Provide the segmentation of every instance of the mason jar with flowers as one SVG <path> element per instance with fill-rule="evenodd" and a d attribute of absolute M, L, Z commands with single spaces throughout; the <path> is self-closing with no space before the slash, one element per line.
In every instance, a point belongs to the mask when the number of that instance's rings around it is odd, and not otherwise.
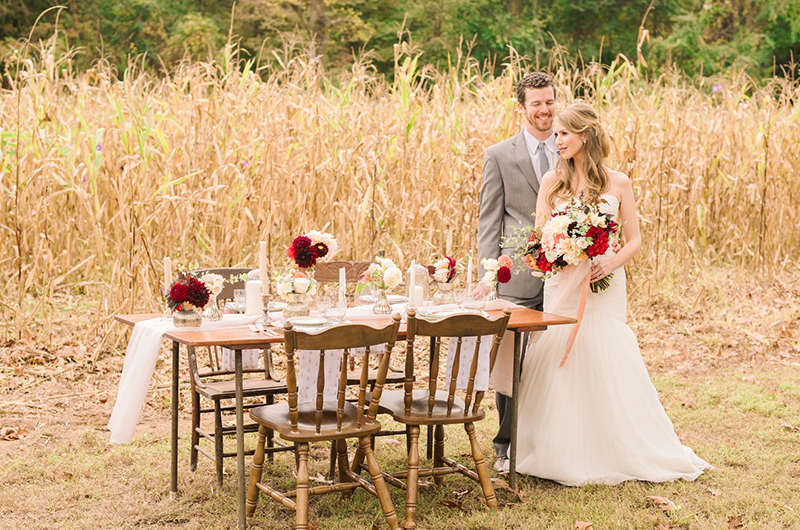
<path fill-rule="evenodd" d="M 510 281 L 513 262 L 510 256 L 506 255 L 502 255 L 497 259 L 490 258 L 481 260 L 481 264 L 483 265 L 486 272 L 481 280 L 485 290 L 489 292 L 486 295 L 486 301 L 497 300 L 497 293 L 496 288 L 498 283 L 506 283 Z"/>
<path fill-rule="evenodd" d="M 202 315 L 195 309 L 203 309 L 209 301 L 210 293 L 206 284 L 189 273 L 178 273 L 177 279 L 171 285 L 167 297 L 168 306 L 173 310 L 173 322 L 176 327 L 199 327 L 202 323 Z"/>
<path fill-rule="evenodd" d="M 446 255 L 445 257 L 435 262 L 434 265 L 428 267 L 428 271 L 430 276 L 437 285 L 437 291 L 433 296 L 433 301 L 435 305 L 452 304 L 456 303 L 455 297 L 452 290 L 453 284 L 453 280 L 457 274 L 456 270 L 457 264 L 456 260 Z"/>
<path fill-rule="evenodd" d="M 276 281 L 276 290 L 279 296 L 289 301 L 283 310 L 283 317 L 288 318 L 302 316 L 308 316 L 310 312 L 306 301 L 308 297 L 312 297 L 316 292 L 316 281 L 305 272 L 289 269 L 286 273 L 282 274 Z"/>
<path fill-rule="evenodd" d="M 225 280 L 223 276 L 215 273 L 207 273 L 200 277 L 200 281 L 205 285 L 210 294 L 210 298 L 208 306 L 202 315 L 205 320 L 212 321 L 218 321 L 222 319 L 222 315 L 219 309 L 217 298 L 222 291 L 224 286 Z"/>
<path fill-rule="evenodd" d="M 402 272 L 391 259 L 376 257 L 376 261 L 370 264 L 369 268 L 362 274 L 361 283 L 357 289 L 359 293 L 365 284 L 369 284 L 377 291 L 373 308 L 373 313 L 378 314 L 391 314 L 392 310 L 387 297 L 387 290 L 391 290 L 397 287 L 402 281 Z"/>

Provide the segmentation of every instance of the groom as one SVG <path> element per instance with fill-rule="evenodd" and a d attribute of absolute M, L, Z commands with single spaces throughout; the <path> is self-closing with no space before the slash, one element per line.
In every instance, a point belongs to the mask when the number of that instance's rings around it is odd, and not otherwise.
<path fill-rule="evenodd" d="M 555 166 L 559 156 L 553 133 L 556 95 L 554 81 L 549 75 L 539 72 L 526 74 L 516 85 L 517 110 L 525 117 L 524 129 L 518 134 L 487 149 L 485 154 L 478 226 L 478 259 L 497 258 L 502 254 L 512 254 L 513 249 L 502 247 L 502 236 L 509 235 L 517 228 L 533 225 L 538 192 L 543 175 Z M 525 273 L 512 276 L 508 283 L 497 285 L 499 297 L 525 307 L 541 311 L 543 306 L 542 280 Z M 496 398 L 500 427 L 493 441 L 497 458 L 493 469 L 500 471 L 509 455 L 512 398 L 496 392 Z M 479 264 L 478 279 L 486 272 Z"/>

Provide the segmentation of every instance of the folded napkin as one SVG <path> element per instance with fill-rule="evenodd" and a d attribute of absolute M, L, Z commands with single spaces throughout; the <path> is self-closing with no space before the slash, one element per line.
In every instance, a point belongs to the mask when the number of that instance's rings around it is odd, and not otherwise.
<path fill-rule="evenodd" d="M 135 324 L 127 349 L 116 401 L 108 426 L 111 433 L 110 443 L 129 443 L 133 437 L 146 398 L 147 392 L 155 367 L 164 333 L 177 329 L 171 320 L 156 318 Z M 222 320 L 217 322 L 203 322 L 201 326 L 190 330 L 206 330 L 226 328 L 245 327 L 258 320 L 259 316 L 234 315 L 224 314 Z"/>

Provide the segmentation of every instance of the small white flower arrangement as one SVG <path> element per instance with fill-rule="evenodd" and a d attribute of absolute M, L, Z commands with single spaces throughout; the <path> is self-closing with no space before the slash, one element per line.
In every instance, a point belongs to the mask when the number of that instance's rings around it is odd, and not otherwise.
<path fill-rule="evenodd" d="M 316 284 L 315 280 L 302 271 L 297 271 L 290 269 L 276 280 L 276 288 L 278 295 L 287 299 L 289 294 L 306 294 L 313 297 L 316 292 Z"/>
<path fill-rule="evenodd" d="M 209 273 L 202 276 L 200 280 L 213 295 L 219 295 L 222 291 L 225 281 L 224 277 L 218 274 L 213 273 Z"/>
<path fill-rule="evenodd" d="M 391 259 L 377 257 L 376 259 L 363 274 L 361 280 L 365 284 L 370 284 L 378 289 L 386 289 L 391 290 L 397 287 L 402 281 L 402 272 Z"/>

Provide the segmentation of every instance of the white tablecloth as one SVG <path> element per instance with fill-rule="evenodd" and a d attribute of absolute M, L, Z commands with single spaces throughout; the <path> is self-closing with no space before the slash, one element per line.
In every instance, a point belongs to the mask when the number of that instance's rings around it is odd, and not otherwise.
<path fill-rule="evenodd" d="M 140 322 L 135 325 L 126 351 L 126 355 L 115 404 L 108 426 L 111 433 L 110 443 L 129 443 L 133 437 L 146 398 L 147 392 L 155 367 L 164 333 L 177 329 L 171 321 L 159 318 Z M 226 328 L 245 327 L 257 320 L 259 316 L 231 315 L 225 314 L 220 322 L 203 322 L 202 326 L 191 330 L 206 330 Z"/>

